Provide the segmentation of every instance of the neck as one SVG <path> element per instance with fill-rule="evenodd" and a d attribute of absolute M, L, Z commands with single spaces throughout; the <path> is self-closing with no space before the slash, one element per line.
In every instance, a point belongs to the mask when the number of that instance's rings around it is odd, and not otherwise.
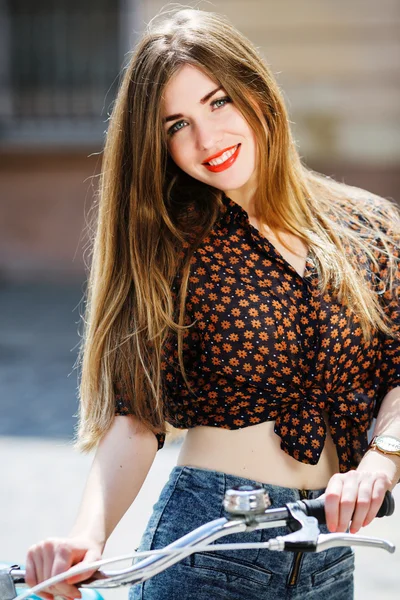
<path fill-rule="evenodd" d="M 254 191 L 251 193 L 244 193 L 242 189 L 238 189 L 236 190 L 226 190 L 224 193 L 230 198 L 244 209 L 250 218 L 255 218 L 254 203 Z"/>

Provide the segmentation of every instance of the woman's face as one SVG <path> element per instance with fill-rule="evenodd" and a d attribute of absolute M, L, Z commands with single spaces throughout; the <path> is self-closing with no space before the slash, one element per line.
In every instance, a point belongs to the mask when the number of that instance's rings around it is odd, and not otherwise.
<path fill-rule="evenodd" d="M 223 88 L 216 90 L 219 86 L 199 69 L 191 65 L 184 65 L 171 79 L 164 90 L 162 110 L 164 127 L 169 153 L 176 164 L 185 172 L 196 179 L 223 191 L 229 196 L 245 200 L 248 192 L 254 188 L 254 180 L 256 168 L 256 139 L 252 130 L 240 112 L 228 97 Z M 217 162 L 224 163 L 211 165 L 203 164 L 222 152 L 227 152 L 224 156 L 220 155 Z"/>

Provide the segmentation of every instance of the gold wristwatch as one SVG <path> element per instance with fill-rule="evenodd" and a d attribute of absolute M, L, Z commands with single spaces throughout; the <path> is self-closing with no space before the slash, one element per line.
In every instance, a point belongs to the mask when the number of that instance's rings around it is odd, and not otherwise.
<path fill-rule="evenodd" d="M 385 454 L 394 455 L 400 456 L 400 440 L 392 436 L 386 435 L 380 435 L 378 436 L 374 436 L 369 445 L 369 449 L 374 448 L 380 451 Z"/>

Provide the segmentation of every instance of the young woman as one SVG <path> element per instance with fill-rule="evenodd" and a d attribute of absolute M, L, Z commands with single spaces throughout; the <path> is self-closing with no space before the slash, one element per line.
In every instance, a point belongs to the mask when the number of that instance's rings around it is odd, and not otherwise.
<path fill-rule="evenodd" d="M 356 532 L 373 520 L 387 490 L 392 489 L 400 477 L 400 275 L 399 264 L 400 214 L 394 204 L 369 192 L 336 182 L 303 166 L 291 136 L 287 112 L 275 79 L 251 43 L 221 15 L 183 8 L 150 23 L 130 59 L 112 112 L 105 148 L 81 357 L 79 448 L 88 451 L 98 446 L 77 520 L 68 538 L 46 540 L 29 549 L 26 580 L 32 585 L 79 562 L 100 557 L 107 539 L 138 493 L 170 426 L 188 430 L 176 464 L 155 506 L 139 549 L 160 548 L 206 521 L 220 516 L 225 489 L 244 483 L 262 483 L 276 506 L 304 497 L 325 495 L 328 530 Z M 179 598 L 213 599 L 326 598 L 348 600 L 353 597 L 353 549 L 340 547 L 317 554 L 282 554 L 258 550 L 197 553 L 130 591 L 131 599 L 156 600 Z M 377 419 L 374 434 L 394 437 L 391 454 L 384 454 L 381 442 L 368 446 L 367 434 L 374 415 Z M 77 577 L 41 595 L 77 598 Z M 231 536 L 228 541 L 261 541 L 271 536 L 271 530 Z"/>

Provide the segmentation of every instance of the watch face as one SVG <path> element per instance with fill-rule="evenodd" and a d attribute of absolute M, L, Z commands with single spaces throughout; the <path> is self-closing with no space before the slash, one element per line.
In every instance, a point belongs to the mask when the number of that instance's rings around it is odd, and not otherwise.
<path fill-rule="evenodd" d="M 389 436 L 378 436 L 376 440 L 376 445 L 381 449 L 386 452 L 400 452 L 400 441 L 393 437 Z"/>

